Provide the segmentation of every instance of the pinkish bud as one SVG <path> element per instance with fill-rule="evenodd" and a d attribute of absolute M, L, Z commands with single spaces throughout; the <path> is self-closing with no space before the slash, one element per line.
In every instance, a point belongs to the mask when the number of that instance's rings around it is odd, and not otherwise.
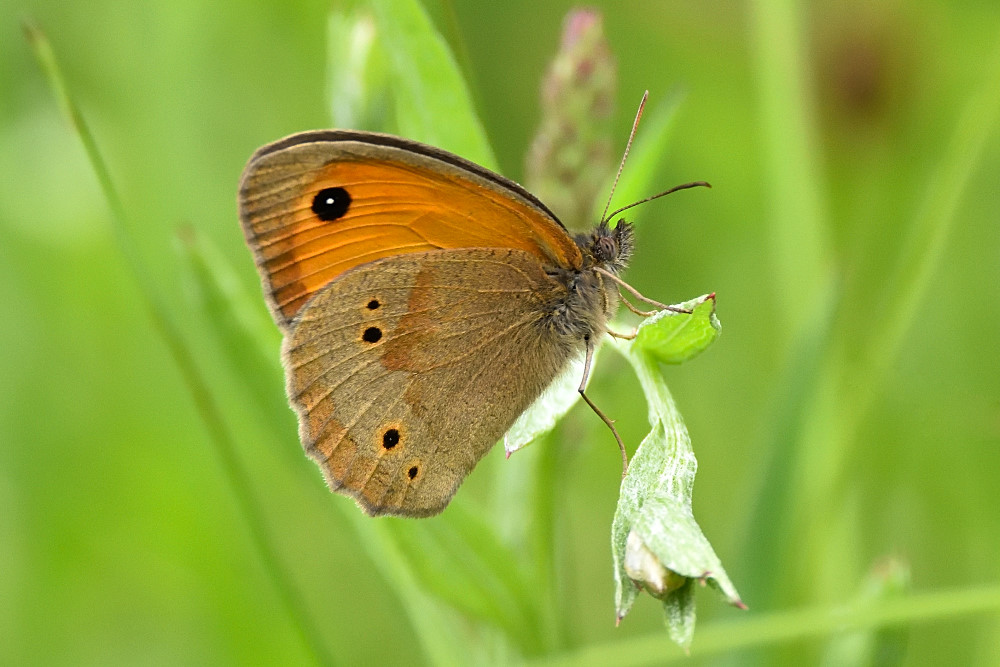
<path fill-rule="evenodd" d="M 580 229 L 592 226 L 596 199 L 603 199 L 608 194 L 602 191 L 614 168 L 611 135 L 611 124 L 616 84 L 616 66 L 604 35 L 601 14 L 593 10 L 578 9 L 570 12 L 566 17 L 560 50 L 551 63 L 542 85 L 542 115 L 540 125 L 528 155 L 526 170 L 527 187 L 552 209 L 568 227 Z"/>

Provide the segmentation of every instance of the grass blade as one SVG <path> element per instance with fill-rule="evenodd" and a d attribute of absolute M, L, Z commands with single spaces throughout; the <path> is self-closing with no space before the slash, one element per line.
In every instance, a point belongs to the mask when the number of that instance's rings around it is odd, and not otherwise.
<path fill-rule="evenodd" d="M 982 85 L 965 105 L 937 169 L 931 176 L 921 211 L 904 246 L 897 271 L 884 290 L 889 300 L 875 311 L 872 324 L 867 328 L 868 340 L 861 343 L 863 351 L 860 362 L 850 363 L 857 340 L 837 340 L 820 376 L 813 404 L 808 407 L 806 429 L 800 444 L 803 457 L 789 507 L 798 508 L 792 530 L 803 535 L 805 542 L 795 549 L 818 556 L 824 551 L 838 506 L 835 495 L 849 469 L 847 462 L 853 460 L 858 431 L 880 393 L 907 333 L 916 318 L 957 217 L 958 206 L 980 156 L 1000 117 L 1000 50 L 999 46 L 987 68 Z M 814 587 L 830 592 L 838 589 L 843 573 L 811 563 L 812 570 L 826 570 L 824 582 L 813 582 Z M 808 566 L 802 576 L 811 577 Z"/>
<path fill-rule="evenodd" d="M 718 622 L 702 627 L 688 654 L 662 634 L 656 633 L 643 637 L 583 648 L 577 651 L 530 663 L 534 665 L 566 665 L 581 666 L 614 664 L 619 667 L 660 664 L 698 657 L 719 655 L 773 645 L 827 637 L 849 631 L 870 630 L 910 624 L 934 622 L 955 617 L 1000 613 L 1000 585 L 994 584 L 970 588 L 913 594 L 903 598 L 860 603 L 843 606 L 810 608 L 754 615 L 739 621 Z"/>
<path fill-rule="evenodd" d="M 815 134 L 811 84 L 807 77 L 807 52 L 800 27 L 802 3 L 792 0 L 758 0 L 752 4 L 753 32 L 756 49 L 756 73 L 760 88 L 759 92 L 765 159 L 764 181 L 771 203 L 771 238 L 775 297 L 782 302 L 810 302 L 824 292 L 832 260 L 824 199 L 820 185 L 819 149 Z M 790 319 L 778 330 L 795 331 L 813 314 L 807 309 L 785 309 L 782 313 Z"/>

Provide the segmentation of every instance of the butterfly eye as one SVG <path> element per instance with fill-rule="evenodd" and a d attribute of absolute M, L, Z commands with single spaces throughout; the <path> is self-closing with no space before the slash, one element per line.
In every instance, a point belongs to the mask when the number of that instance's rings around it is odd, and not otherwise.
<path fill-rule="evenodd" d="M 344 188 L 340 187 L 333 187 L 323 189 L 314 197 L 311 208 L 314 213 L 323 221 L 330 221 L 335 220 L 345 215 L 352 201 L 350 196 Z"/>
<path fill-rule="evenodd" d="M 599 261 L 605 262 L 613 260 L 616 256 L 618 251 L 617 246 L 614 240 L 607 236 L 600 236 L 597 240 L 594 246 L 594 254 Z"/>

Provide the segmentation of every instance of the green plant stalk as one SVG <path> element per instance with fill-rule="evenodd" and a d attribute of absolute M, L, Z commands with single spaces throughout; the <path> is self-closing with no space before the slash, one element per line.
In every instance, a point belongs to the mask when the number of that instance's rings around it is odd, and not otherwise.
<path fill-rule="evenodd" d="M 319 664 L 336 664 L 326 648 L 321 635 L 292 579 L 285 571 L 267 530 L 263 514 L 252 492 L 248 474 L 239 460 L 234 443 L 209 389 L 201 374 L 191 353 L 169 315 L 168 310 L 156 291 L 128 231 L 125 210 L 94 138 L 73 99 L 50 43 L 37 26 L 27 20 L 24 25 L 25 34 L 62 110 L 81 141 L 111 211 L 112 228 L 118 250 L 122 255 L 157 331 L 165 343 L 178 369 L 212 441 L 264 569 L 274 586 L 302 640 Z"/>
<path fill-rule="evenodd" d="M 421 8 L 411 3 L 397 3 L 396 7 L 386 6 L 377 16 L 371 3 L 349 2 L 335 5 L 328 16 L 327 92 L 333 127 L 398 131 L 392 111 L 393 99 L 401 89 L 390 80 L 394 73 L 390 67 L 389 48 L 385 43 L 385 24 L 397 18 L 393 10 L 409 16 L 406 22 L 420 24 L 426 32 L 430 22 L 420 19 Z M 455 586 L 448 586 L 450 577 L 436 578 L 426 565 L 420 571 L 418 558 L 426 548 L 440 548 L 428 526 L 417 525 L 408 531 L 388 520 L 372 520 L 362 515 L 350 503 L 334 502 L 334 506 L 343 511 L 375 569 L 394 591 L 419 642 L 425 657 L 430 664 L 453 664 L 467 657 L 473 649 L 464 639 L 464 633 L 442 633 L 439 628 L 456 625 L 458 612 L 454 611 L 443 596 Z M 246 367 L 235 368 L 242 387 L 251 387 L 254 381 Z M 448 68 L 449 60 L 434 60 L 432 67 L 435 71 Z M 232 328 L 225 322 L 216 322 L 216 329 L 221 336 Z M 403 80 L 403 86 L 420 87 L 422 78 Z M 275 351 L 264 346 L 262 354 L 273 355 Z M 231 313 L 221 313 L 223 318 L 231 317 Z M 397 32 L 398 28 L 390 28 L 387 32 Z M 406 35 L 411 40 L 421 37 Z"/>
<path fill-rule="evenodd" d="M 697 466 L 690 438 L 662 374 L 660 363 L 680 364 L 700 354 L 718 338 L 722 328 L 716 316 L 714 295 L 705 295 L 678 305 L 690 312 L 685 315 L 663 311 L 640 324 L 633 342 L 616 342 L 615 348 L 626 356 L 636 374 L 646 398 L 651 429 L 634 454 L 623 482 L 611 530 L 616 612 L 620 621 L 643 591 L 663 602 L 668 635 L 683 648 L 691 644 L 697 619 L 693 592 L 697 581 L 717 589 L 734 606 L 745 608 L 712 546 L 693 517 L 692 496 Z"/>
<path fill-rule="evenodd" d="M 998 36 L 996 51 L 986 65 L 986 73 L 982 86 L 971 98 L 963 109 L 943 158 L 931 177 L 926 196 L 911 232 L 905 243 L 894 279 L 890 281 L 892 300 L 882 327 L 886 335 L 874 336 L 868 341 L 866 357 L 870 374 L 880 379 L 885 377 L 925 298 L 929 282 L 941 263 L 941 257 L 957 218 L 960 203 L 989 138 L 996 129 L 1000 115 L 1000 36 Z"/>
<path fill-rule="evenodd" d="M 788 536 L 789 508 L 792 502 L 793 473 L 803 453 L 799 448 L 804 416 L 824 364 L 830 343 L 832 324 L 840 296 L 837 291 L 831 290 L 822 297 L 822 314 L 805 327 L 794 344 L 793 351 L 778 381 L 766 422 L 767 432 L 758 444 L 760 451 L 766 452 L 767 459 L 762 469 L 765 473 L 759 488 L 751 497 L 752 509 L 742 517 L 743 524 L 739 529 L 743 572 L 767 572 L 773 570 Z M 773 581 L 751 578 L 742 585 L 747 599 L 752 601 L 756 609 L 770 609 L 783 590 Z"/>
<path fill-rule="evenodd" d="M 712 623 L 699 629 L 697 638 L 687 653 L 659 632 L 642 637 L 596 645 L 529 663 L 533 665 L 615 665 L 619 667 L 662 663 L 748 650 L 773 645 L 826 637 L 845 632 L 939 621 L 955 617 L 983 614 L 1000 614 L 1000 584 L 979 587 L 920 593 L 902 598 L 833 606 L 823 606 L 753 615 L 742 620 Z"/>
<path fill-rule="evenodd" d="M 826 207 L 820 184 L 814 108 L 805 63 L 806 50 L 801 33 L 803 3 L 792 0 L 756 0 L 752 5 L 755 68 L 759 99 L 764 168 L 761 178 L 769 203 L 773 294 L 777 303 L 797 305 L 776 309 L 775 335 L 783 338 L 776 346 L 789 350 L 785 362 L 788 369 L 777 388 L 769 436 L 761 443 L 770 456 L 763 470 L 763 482 L 748 518 L 744 549 L 751 572 L 776 567 L 795 511 L 796 473 L 802 464 L 801 428 L 810 417 L 808 407 L 826 359 L 830 342 L 828 327 L 835 317 L 839 292 L 830 272 L 832 261 Z M 775 583 L 754 586 L 750 581 L 748 599 L 766 609 L 780 593 Z"/>
<path fill-rule="evenodd" d="M 800 27 L 803 4 L 795 0 L 756 0 L 753 4 L 753 36 L 756 53 L 756 72 L 759 87 L 765 166 L 763 178 L 771 201 L 771 239 L 775 298 L 781 303 L 812 303 L 827 289 L 832 261 L 826 206 L 820 185 L 820 173 L 811 86 L 806 71 L 806 48 Z M 808 308 L 785 308 L 778 315 L 787 318 L 780 330 L 797 336 L 801 328 L 814 313 Z"/>
<path fill-rule="evenodd" d="M 543 612 L 536 586 L 527 586 L 512 563 L 521 562 L 497 541 L 497 533 L 485 535 L 478 524 L 486 520 L 469 521 L 458 501 L 448 513 L 427 523 L 393 524 L 393 529 L 380 532 L 404 558 L 395 561 L 407 567 L 407 576 L 389 580 L 414 583 L 432 598 L 505 630 L 509 645 L 527 653 L 539 653 L 549 629 L 560 615 Z M 378 73 L 359 60 L 353 66 L 342 58 L 331 58 L 331 75 L 343 80 L 358 80 L 369 87 L 368 94 L 382 94 L 372 90 L 386 85 L 397 110 L 398 133 L 443 146 L 488 166 L 494 161 L 483 131 L 471 108 L 471 98 L 449 50 L 417 2 L 386 3 L 377 1 L 364 5 L 375 24 L 373 52 L 383 53 L 388 67 L 384 79 L 365 75 Z M 376 117 L 341 108 L 339 116 L 378 122 Z M 459 571 L 439 564 L 458 553 L 464 554 Z M 350 28 L 351 16 L 338 17 L 336 9 L 330 25 Z M 428 550 L 440 554 L 437 564 L 422 553 Z M 513 541 L 523 545 L 531 541 L 523 536 Z M 482 540 L 467 534 L 471 525 Z M 418 62 L 411 58 L 415 51 L 424 54 Z M 451 122 L 442 126 L 440 118 L 447 116 Z M 488 553 L 487 545 L 494 545 L 496 553 Z M 551 584 L 551 575 L 539 579 Z M 378 124 L 365 129 L 386 129 Z M 415 628 L 423 619 L 413 618 Z M 355 21 L 363 16 L 355 11 Z M 522 515 L 517 523 L 526 524 Z M 331 50 L 340 43 L 334 40 Z"/>
<path fill-rule="evenodd" d="M 561 446 L 557 439 L 543 437 L 541 442 L 534 443 L 542 449 L 533 473 L 534 491 L 531 509 L 532 519 L 528 534 L 538 601 L 539 631 L 546 648 L 550 651 L 564 646 L 567 632 L 562 620 L 567 616 L 560 609 L 559 601 L 561 572 L 558 566 L 556 550 L 557 546 L 556 534 L 560 527 L 556 520 L 558 499 L 561 495 L 563 478 L 560 473 Z"/>
<path fill-rule="evenodd" d="M 868 330 L 868 340 L 848 340 L 842 331 L 825 363 L 811 408 L 806 409 L 806 431 L 801 439 L 802 464 L 795 481 L 792 506 L 798 509 L 790 534 L 803 535 L 805 539 L 783 558 L 786 565 L 802 554 L 815 559 L 830 551 L 825 528 L 836 520 L 836 496 L 849 471 L 846 466 L 856 452 L 858 431 L 881 391 L 921 304 L 925 301 L 930 280 L 940 264 L 942 253 L 955 223 L 960 201 L 986 144 L 1000 117 L 1000 38 L 997 50 L 987 67 L 982 87 L 974 93 L 962 111 L 937 169 L 931 177 L 923 204 L 904 246 L 896 272 L 884 291 L 889 297 L 881 317 Z M 812 588 L 823 596 L 836 592 L 844 578 L 855 573 L 837 571 L 831 564 L 814 562 L 801 573 L 813 581 Z M 859 347 L 863 350 L 859 359 L 850 351 Z M 821 581 L 815 578 L 820 571 L 828 575 Z"/>

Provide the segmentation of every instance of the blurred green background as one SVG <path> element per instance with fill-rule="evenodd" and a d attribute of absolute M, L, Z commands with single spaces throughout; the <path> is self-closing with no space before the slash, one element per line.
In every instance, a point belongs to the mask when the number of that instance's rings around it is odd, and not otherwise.
<path fill-rule="evenodd" d="M 665 372 L 688 425 L 700 463 L 693 510 L 751 611 L 741 613 L 701 590 L 693 661 L 744 663 L 995 664 L 1000 660 L 1000 352 L 1000 136 L 996 131 L 1000 73 L 1000 5 L 993 0 L 759 2 L 597 2 L 620 73 L 613 128 L 624 144 L 638 98 L 649 88 L 653 106 L 678 88 L 686 91 L 656 183 L 709 180 L 714 190 L 683 193 L 639 209 L 638 251 L 628 277 L 641 291 L 669 303 L 716 290 L 725 335 L 697 361 Z M 284 663 L 316 660 L 255 546 L 251 526 L 187 389 L 114 242 L 109 210 L 77 137 L 66 123 L 20 29 L 28 15 L 47 33 L 121 194 L 141 261 L 178 325 L 232 433 L 278 557 L 329 655 L 346 664 L 429 661 L 428 639 L 478 647 L 468 660 L 524 658 L 503 635 L 448 607 L 422 624 L 369 523 L 346 498 L 332 495 L 298 445 L 277 369 L 278 333 L 267 327 L 272 367 L 263 399 L 239 382 L 205 311 L 177 230 L 193 229 L 259 319 L 267 316 L 234 209 L 237 178 L 255 147 L 295 131 L 328 126 L 326 43 L 329 2 L 6 0 L 0 7 L 0 608 L 0 664 Z M 541 447 L 555 448 L 554 595 L 555 638 L 527 658 L 598 659 L 594 646 L 632 663 L 672 658 L 655 601 L 643 598 L 616 629 L 608 534 L 618 492 L 618 453 L 600 421 L 579 405 Z M 569 2 L 426 2 L 428 13 L 457 55 L 503 173 L 522 180 L 525 154 L 538 123 L 540 79 L 556 51 Z M 590 390 L 633 447 L 648 429 L 638 385 L 618 358 L 604 356 Z M 898 600 L 901 622 L 850 635 L 809 630 L 807 621 L 861 600 Z M 497 447 L 477 469 L 455 499 L 467 513 L 486 512 L 511 467 L 541 455 L 532 448 L 506 462 Z M 711 642 L 757 620 L 788 631 L 785 641 L 749 640 L 712 656 Z"/>

